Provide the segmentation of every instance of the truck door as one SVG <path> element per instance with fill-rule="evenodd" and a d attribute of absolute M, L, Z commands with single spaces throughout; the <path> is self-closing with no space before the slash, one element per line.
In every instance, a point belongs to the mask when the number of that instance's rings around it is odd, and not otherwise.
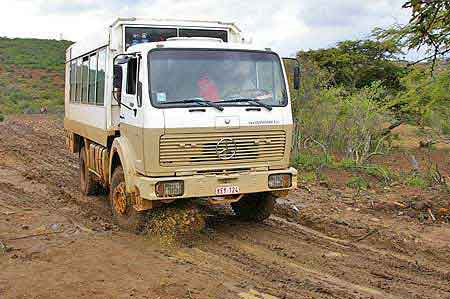
<path fill-rule="evenodd" d="M 129 60 L 127 64 L 123 65 L 123 73 L 121 99 L 122 104 L 120 111 L 120 127 L 121 135 L 127 138 L 133 148 L 136 170 L 144 171 L 143 152 L 143 122 L 142 99 L 140 97 L 138 90 L 141 83 L 139 82 L 140 78 L 139 74 L 141 69 L 140 65 L 141 61 L 140 57 L 134 57 Z"/>

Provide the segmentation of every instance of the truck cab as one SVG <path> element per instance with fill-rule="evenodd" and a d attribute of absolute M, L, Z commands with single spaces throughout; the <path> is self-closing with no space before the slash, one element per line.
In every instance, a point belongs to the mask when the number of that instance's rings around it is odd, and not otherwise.
<path fill-rule="evenodd" d="M 297 171 L 289 166 L 293 124 L 289 86 L 283 61 L 279 55 L 269 49 L 263 49 L 241 42 L 230 42 L 218 37 L 189 37 L 183 36 L 154 42 L 128 43 L 124 51 L 113 56 L 105 77 L 111 83 L 109 103 L 112 123 L 102 143 L 91 138 L 83 130 L 83 125 L 66 111 L 66 128 L 69 148 L 80 155 L 80 177 L 83 193 L 92 194 L 101 186 L 108 189 L 114 218 L 118 224 L 127 229 L 138 230 L 145 212 L 166 203 L 191 198 L 202 198 L 213 204 L 230 203 L 235 213 L 243 219 L 260 221 L 269 217 L 277 196 L 286 195 L 287 191 L 295 187 Z M 294 87 L 298 88 L 298 70 L 294 78 Z"/>

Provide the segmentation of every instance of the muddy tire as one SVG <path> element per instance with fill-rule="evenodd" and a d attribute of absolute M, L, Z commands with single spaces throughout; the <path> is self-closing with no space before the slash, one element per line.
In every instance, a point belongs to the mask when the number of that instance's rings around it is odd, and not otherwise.
<path fill-rule="evenodd" d="M 270 216 L 273 211 L 275 203 L 275 197 L 270 193 L 255 193 L 246 195 L 239 201 L 231 204 L 231 206 L 234 212 L 241 220 L 248 221 L 260 222 L 266 219 Z"/>
<path fill-rule="evenodd" d="M 141 232 L 145 225 L 146 221 L 146 212 L 140 212 L 135 210 L 132 203 L 132 197 L 126 190 L 126 186 L 124 174 L 122 167 L 118 166 L 114 171 L 111 179 L 110 198 L 113 222 L 123 229 L 132 232 L 137 233 Z"/>
<path fill-rule="evenodd" d="M 85 147 L 84 149 L 83 147 L 80 152 L 79 158 L 80 178 L 80 186 L 81 192 L 85 195 L 96 195 L 100 193 L 101 187 L 99 183 L 95 179 L 95 175 L 88 170 Z"/>

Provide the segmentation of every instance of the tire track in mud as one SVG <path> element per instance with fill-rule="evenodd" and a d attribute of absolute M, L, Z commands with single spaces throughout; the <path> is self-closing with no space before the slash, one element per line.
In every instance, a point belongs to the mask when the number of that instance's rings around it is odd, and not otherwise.
<path fill-rule="evenodd" d="M 77 215 L 68 215 L 81 220 L 94 216 L 102 217 L 103 222 L 109 222 L 109 208 L 106 199 L 106 195 L 93 196 L 87 197 L 81 195 L 78 185 L 79 183 L 78 160 L 77 156 L 69 153 L 65 146 L 63 128 L 59 124 L 63 121 L 53 116 L 31 116 L 24 119 L 14 118 L 0 126 L 6 126 L 5 130 L 0 130 L 0 137 L 4 142 L 0 143 L 0 163 L 0 167 L 6 167 L 15 175 L 24 177 L 31 184 L 41 185 L 43 190 L 47 196 L 45 201 L 36 201 L 40 194 L 33 193 L 29 194 L 38 205 L 44 205 L 54 210 L 66 210 L 68 206 Z"/>
<path fill-rule="evenodd" d="M 416 290 L 419 294 L 425 286 L 439 297 L 449 295 L 449 289 L 445 277 L 446 273 L 441 271 L 421 269 L 407 259 L 400 260 L 389 254 L 367 254 L 368 250 L 378 251 L 367 246 L 353 245 L 348 248 L 342 248 L 342 244 L 350 244 L 350 241 L 334 239 L 309 229 L 305 228 L 311 235 L 315 235 L 315 241 L 304 237 L 303 230 L 287 229 L 271 220 L 265 225 L 256 227 L 253 225 L 247 229 L 231 230 L 222 229 L 224 246 L 219 247 L 209 246 L 206 250 L 214 252 L 217 256 L 224 256 L 231 259 L 236 263 L 241 263 L 248 266 L 249 270 L 274 264 L 278 265 L 275 270 L 271 268 L 269 272 L 277 272 L 277 269 L 289 269 L 289 271 L 276 274 L 281 277 L 298 276 L 298 273 L 308 273 L 307 278 L 315 283 L 315 289 L 321 289 L 335 297 L 351 297 L 356 293 L 363 297 L 391 298 L 406 296 L 409 290 Z M 289 253 L 273 251 L 273 243 L 283 245 L 289 243 Z M 330 262 L 323 261 L 325 252 L 331 253 L 331 257 L 337 257 Z M 295 281 L 299 287 L 306 278 L 300 274 L 300 280 Z M 389 285 L 378 287 L 376 286 L 387 281 Z M 379 290 L 384 288 L 389 289 L 389 294 Z M 263 237 L 255 238 L 250 235 L 258 235 Z M 342 290 L 347 293 L 340 293 L 336 290 Z M 262 277 L 266 280 L 271 277 Z M 441 282 L 436 285 L 436 280 Z M 229 249 L 224 251 L 223 247 Z"/>
<path fill-rule="evenodd" d="M 285 219 L 274 216 L 271 218 L 277 222 L 291 226 L 293 232 L 302 231 L 314 236 L 315 240 L 307 239 L 309 244 L 314 245 L 329 242 L 329 249 L 340 253 L 350 258 L 338 259 L 335 261 L 344 260 L 345 262 L 339 264 L 337 270 L 348 273 L 353 272 L 353 278 L 370 277 L 378 277 L 389 281 L 393 280 L 401 285 L 400 291 L 411 288 L 417 288 L 419 292 L 423 287 L 433 289 L 442 295 L 450 295 L 450 273 L 448 268 L 419 265 L 413 257 L 381 249 L 368 245 L 350 240 L 337 239 L 328 236 L 318 231 L 308 228 L 297 223 L 292 223 Z M 275 225 L 274 227 L 278 230 L 282 225 Z M 347 278 L 352 281 L 352 276 Z M 355 273 L 357 269 L 361 273 Z M 340 246 L 345 244 L 345 248 Z M 329 269 L 330 272 L 335 269 Z"/>

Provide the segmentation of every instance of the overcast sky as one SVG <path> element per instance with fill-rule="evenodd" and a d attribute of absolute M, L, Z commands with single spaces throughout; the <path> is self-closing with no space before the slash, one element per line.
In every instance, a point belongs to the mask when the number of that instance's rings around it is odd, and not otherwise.
<path fill-rule="evenodd" d="M 305 50 L 329 47 L 342 40 L 367 37 L 375 26 L 384 27 L 394 23 L 407 23 L 410 11 L 400 8 L 404 0 L 233 0 L 134 0 L 70 0 L 0 0 L 1 7 L 0 14 L 0 36 L 15 37 L 30 37 L 58 39 L 61 33 L 64 39 L 75 41 L 89 33 L 108 26 L 117 16 L 147 16 L 161 18 L 201 19 L 234 22 L 242 29 L 246 36 L 252 37 L 254 43 L 277 50 L 283 55 L 292 55 L 299 49 Z"/>

